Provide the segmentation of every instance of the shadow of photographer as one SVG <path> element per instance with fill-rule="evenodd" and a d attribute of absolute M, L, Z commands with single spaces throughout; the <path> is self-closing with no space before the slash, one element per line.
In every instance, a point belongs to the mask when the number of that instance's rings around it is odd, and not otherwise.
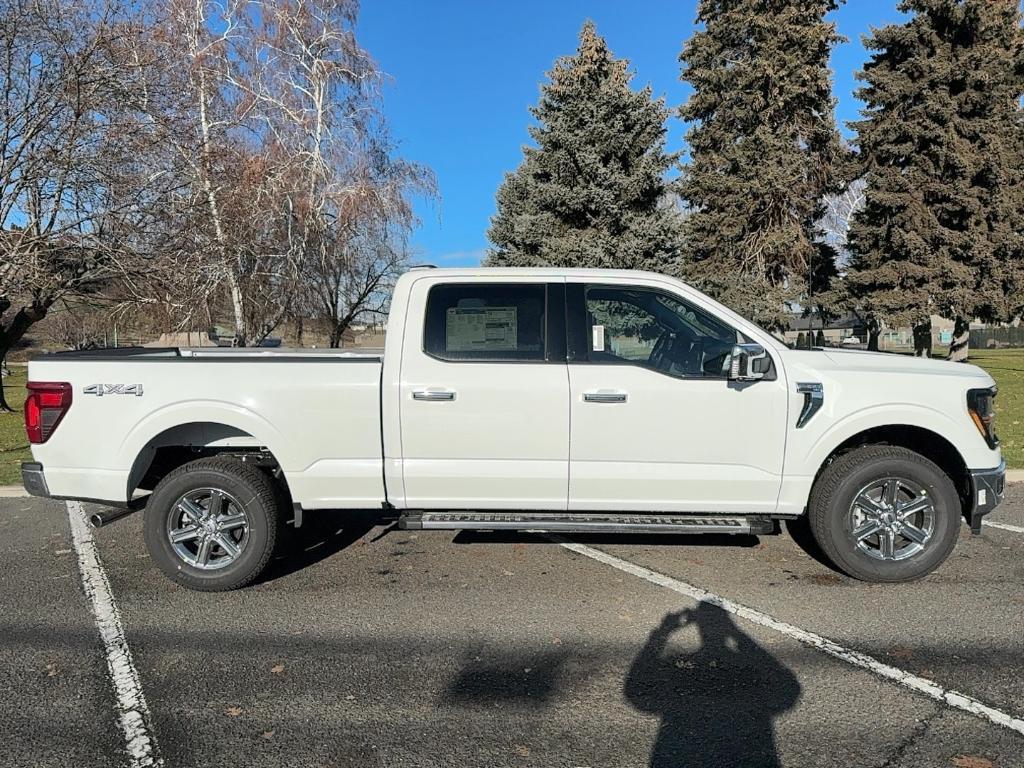
<path fill-rule="evenodd" d="M 795 706 L 802 690 L 794 674 L 736 626 L 730 613 L 703 601 L 696 608 L 667 614 L 651 635 L 629 669 L 623 696 L 638 710 L 660 716 L 661 720 L 650 760 L 651 768 L 679 768 L 683 766 L 735 766 L 766 768 L 780 765 L 774 733 L 774 718 Z M 671 650 L 668 646 L 673 634 L 692 626 L 696 629 L 701 647 L 690 653 Z"/>

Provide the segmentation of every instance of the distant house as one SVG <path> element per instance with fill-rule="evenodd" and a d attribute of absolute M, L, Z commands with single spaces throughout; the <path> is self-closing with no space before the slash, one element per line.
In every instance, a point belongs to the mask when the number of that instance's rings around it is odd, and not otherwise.
<path fill-rule="evenodd" d="M 804 339 L 813 334 L 811 345 L 821 345 L 818 336 L 819 330 L 823 333 L 825 345 L 834 345 L 853 344 L 852 337 L 856 337 L 859 343 L 866 344 L 868 339 L 868 328 L 862 320 L 851 312 L 823 325 L 819 316 L 803 317 L 796 315 L 791 316 L 790 327 L 784 334 L 786 343 L 794 345 L 801 339 L 800 334 L 804 335 Z M 913 348 L 913 330 L 908 326 L 892 327 L 882 327 L 879 336 L 879 348 L 885 350 Z M 931 316 L 933 346 L 948 346 L 952 340 L 954 321 L 935 315 Z M 983 338 L 979 329 L 986 327 L 979 323 L 971 322 L 972 334 L 977 334 L 977 338 L 972 337 L 971 346 L 987 346 L 987 337 Z"/>

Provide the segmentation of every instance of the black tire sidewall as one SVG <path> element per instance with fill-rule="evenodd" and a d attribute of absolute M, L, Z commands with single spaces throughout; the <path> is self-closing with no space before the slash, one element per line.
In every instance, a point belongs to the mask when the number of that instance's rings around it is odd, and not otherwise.
<path fill-rule="evenodd" d="M 877 582 L 914 580 L 928 574 L 947 558 L 958 537 L 961 510 L 958 496 L 949 478 L 936 466 L 926 459 L 912 454 L 905 457 L 872 458 L 848 469 L 835 485 L 827 500 L 828 508 L 817 526 L 816 537 L 838 567 L 856 578 Z M 860 551 L 853 545 L 847 525 L 849 510 L 857 493 L 872 482 L 889 476 L 907 479 L 926 489 L 935 506 L 935 529 L 923 552 L 901 561 L 880 561 Z"/>
<path fill-rule="evenodd" d="M 260 570 L 267 557 L 266 553 L 273 540 L 270 534 L 270 524 L 276 525 L 276 516 L 272 516 L 259 496 L 262 489 L 230 470 L 211 468 L 195 468 L 183 473 L 170 475 L 157 486 L 148 502 L 144 516 L 144 535 L 149 553 L 163 572 L 173 580 L 190 588 L 204 590 L 230 589 L 244 584 L 254 578 L 254 571 Z M 166 532 L 167 521 L 177 500 L 190 491 L 205 487 L 220 488 L 231 494 L 243 508 L 248 518 L 249 538 L 238 560 L 226 567 L 214 570 L 204 570 L 188 565 L 174 552 Z"/>

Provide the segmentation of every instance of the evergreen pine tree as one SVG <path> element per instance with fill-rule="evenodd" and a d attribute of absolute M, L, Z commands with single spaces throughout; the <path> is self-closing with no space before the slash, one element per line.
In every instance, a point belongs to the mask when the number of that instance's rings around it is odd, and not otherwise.
<path fill-rule="evenodd" d="M 1020 102 L 1024 87 L 1024 39 L 1017 0 L 904 0 L 898 8 L 913 15 L 908 22 L 875 30 L 865 45 L 875 52 L 859 77 L 865 84 L 857 93 L 866 104 L 861 121 L 852 124 L 868 184 L 865 207 L 853 218 L 849 239 L 853 256 L 845 283 L 852 302 L 875 319 L 891 325 L 912 324 L 917 354 L 930 354 L 932 313 L 956 319 L 951 359 L 966 359 L 969 319 L 976 316 L 989 320 L 1010 319 L 1024 304 L 1022 217 L 1024 213 L 1024 131 Z"/>
<path fill-rule="evenodd" d="M 685 45 L 681 55 L 682 79 L 691 83 L 695 92 L 679 113 L 692 124 L 687 136 L 691 156 L 680 187 L 681 196 L 693 209 L 684 226 L 684 259 L 679 268 L 685 278 L 741 313 L 771 327 L 786 324 L 785 301 L 802 301 L 809 306 L 808 282 L 813 293 L 824 289 L 835 270 L 835 252 L 820 240 L 815 225 L 824 212 L 824 197 L 842 190 L 847 155 L 836 127 L 828 61 L 831 49 L 841 38 L 823 16 L 837 7 L 839 0 L 700 0 L 697 20 L 704 25 Z"/>
<path fill-rule="evenodd" d="M 665 121 L 668 115 L 663 99 L 653 100 L 650 87 L 635 92 L 628 86 L 632 77 L 626 60 L 615 59 L 589 20 L 582 28 L 577 55 L 559 59 L 542 87 L 540 104 L 530 109 L 538 123 L 528 129 L 536 145 L 524 147 L 524 160 L 515 172 L 507 174 L 497 193 L 497 211 L 487 235 L 495 246 L 486 263 L 493 266 L 548 266 L 626 268 L 665 271 L 677 255 L 680 216 L 664 174 L 678 162 L 678 156 L 665 152 Z"/>

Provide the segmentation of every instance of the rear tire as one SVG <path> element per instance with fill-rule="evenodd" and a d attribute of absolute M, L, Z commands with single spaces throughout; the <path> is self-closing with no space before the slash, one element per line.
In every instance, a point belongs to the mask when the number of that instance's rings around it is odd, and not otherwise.
<path fill-rule="evenodd" d="M 957 541 L 961 514 L 960 500 L 952 481 L 942 469 L 925 457 L 901 447 L 876 445 L 860 447 L 842 455 L 826 467 L 812 489 L 809 506 L 809 523 L 815 540 L 835 566 L 853 578 L 873 582 L 905 582 L 919 579 L 932 572 L 947 559 Z"/>
<path fill-rule="evenodd" d="M 201 591 L 219 591 L 235 589 L 249 585 L 261 575 L 273 556 L 279 529 L 278 495 L 271 479 L 259 469 L 230 457 L 214 457 L 195 460 L 175 469 L 161 480 L 148 500 L 144 517 L 144 532 L 148 551 L 160 569 L 172 580 L 188 588 Z"/>

